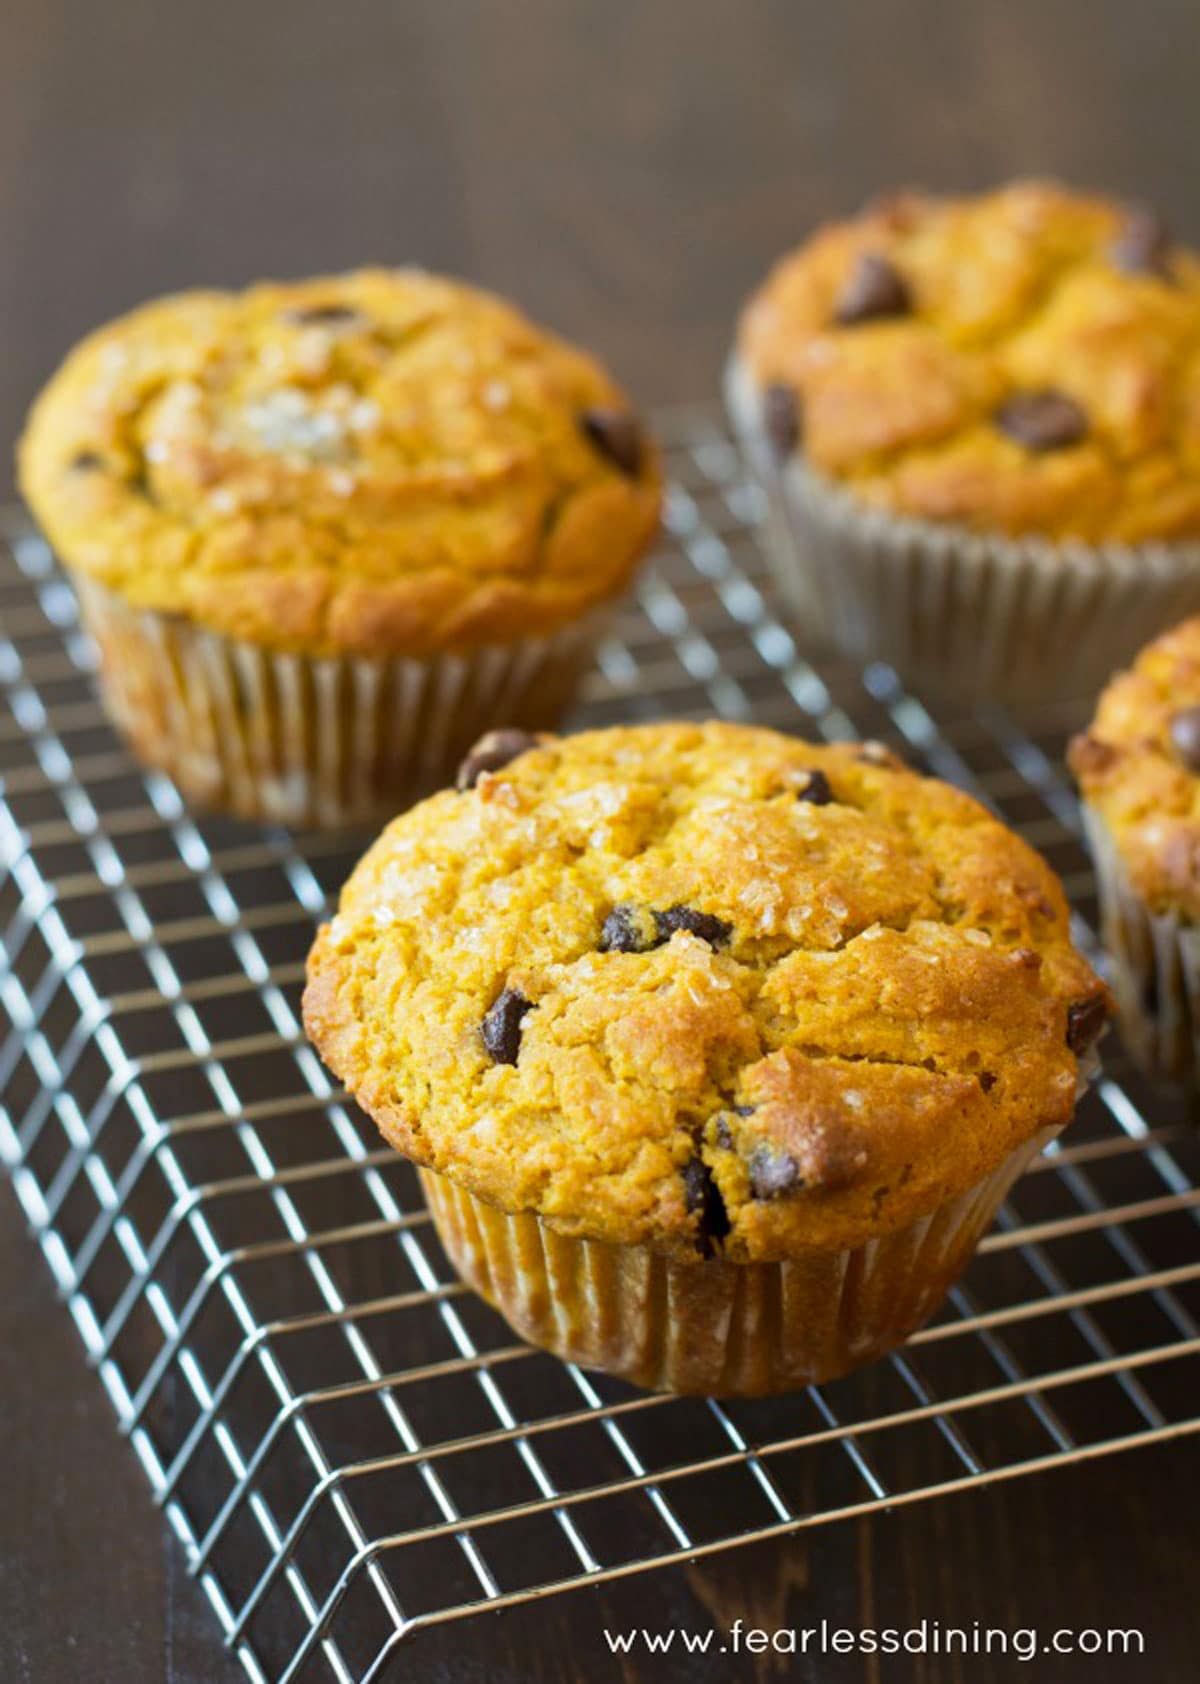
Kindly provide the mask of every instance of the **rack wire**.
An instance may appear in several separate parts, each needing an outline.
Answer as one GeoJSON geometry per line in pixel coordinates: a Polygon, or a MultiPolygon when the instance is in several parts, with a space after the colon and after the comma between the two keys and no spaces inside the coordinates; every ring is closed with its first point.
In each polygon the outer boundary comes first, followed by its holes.
{"type": "MultiPolygon", "coordinates": [[[[373,1680],[421,1628],[823,1524],[1200,1431],[1200,1140],[1177,1101],[1150,1093],[1114,1046],[1073,1130],[1021,1181],[946,1309],[902,1351],[856,1376],[791,1397],[732,1403],[648,1396],[530,1349],[458,1282],[438,1247],[410,1167],[387,1148],[303,1042],[298,1006],[306,947],[364,839],[257,828],[188,813],[169,780],[137,770],[99,713],[73,596],[46,547],[11,510],[0,545],[0,1141],[20,1202],[119,1418],[232,1646],[255,1681],[373,1680]]],[[[1048,856],[1068,884],[1082,944],[1094,948],[1095,898],[1061,750],[1077,711],[1065,707],[1022,722],[996,707],[945,715],[904,690],[891,670],[814,663],[773,598],[757,536],[759,502],[715,411],[692,408],[660,418],[672,476],[664,546],[603,651],[577,723],[714,713],[826,738],[872,736],[981,796],[1048,856]]]]}

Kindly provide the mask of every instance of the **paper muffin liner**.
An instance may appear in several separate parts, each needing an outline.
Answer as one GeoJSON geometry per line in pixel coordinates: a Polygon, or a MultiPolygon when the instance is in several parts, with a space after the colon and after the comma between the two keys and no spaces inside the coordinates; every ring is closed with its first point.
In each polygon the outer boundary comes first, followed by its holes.
{"type": "Polygon", "coordinates": [[[1094,693],[1147,642],[1166,627],[1200,610],[1200,544],[1158,542],[1136,546],[982,536],[960,528],[872,509],[810,468],[796,451],[783,463],[762,430],[762,392],[736,357],[725,375],[727,408],[749,464],[765,496],[767,548],[775,576],[787,600],[810,633],[859,663],[886,662],[915,687],[956,699],[1040,703],[1094,693]]]}
{"type": "Polygon", "coordinates": [[[420,1179],[442,1246],[463,1280],[499,1311],[520,1336],[568,1361],[610,1372],[649,1389],[714,1396],[751,1396],[790,1390],[838,1377],[898,1346],[933,1314],[965,1266],[1014,1181],[1060,1129],[1047,1127],[1012,1151],[992,1174],[919,1221],[846,1250],[808,1249],[783,1262],[741,1264],[714,1259],[679,1262],[639,1245],[616,1245],[559,1234],[534,1213],[506,1213],[479,1199],[448,1178],[422,1168],[420,1179]]]}
{"type": "Polygon", "coordinates": [[[1097,812],[1084,804],[1082,811],[1086,833],[1096,870],[1103,943],[1111,959],[1112,981],[1125,1043],[1136,1062],[1147,1074],[1168,1079],[1194,1090],[1200,1085],[1200,929],[1176,914],[1153,912],[1132,884],[1111,831],[1097,812]]]}
{"type": "Polygon", "coordinates": [[[558,724],[586,670],[612,610],[598,609],[555,634],[461,654],[434,653],[425,658],[310,657],[273,651],[196,627],[184,617],[131,607],[123,598],[90,580],[76,579],[83,619],[99,650],[101,694],[110,716],[143,762],[170,775],[188,801],[248,818],[297,825],[340,825],[377,819],[450,782],[462,757],[484,731],[501,725],[545,730],[558,724]]]}

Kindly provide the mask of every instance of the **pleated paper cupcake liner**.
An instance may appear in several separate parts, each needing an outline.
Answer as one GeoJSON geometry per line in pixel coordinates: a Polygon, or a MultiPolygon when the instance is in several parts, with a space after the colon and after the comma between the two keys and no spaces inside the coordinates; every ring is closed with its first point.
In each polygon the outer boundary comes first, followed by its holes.
{"type": "Polygon", "coordinates": [[[615,1245],[559,1234],[533,1213],[507,1213],[485,1203],[444,1176],[421,1169],[422,1186],[442,1245],[463,1279],[502,1314],[520,1337],[569,1361],[618,1375],[649,1389],[714,1396],[751,1396],[791,1390],[842,1375],[899,1345],[934,1313],[964,1268],[1014,1181],[1057,1131],[1047,1128],[1015,1149],[990,1176],[913,1224],[845,1251],[810,1249],[782,1262],[738,1264],[715,1259],[680,1262],[636,1245],[615,1245]]]}
{"type": "Polygon", "coordinates": [[[1085,828],[1096,871],[1104,946],[1109,954],[1123,1037],[1132,1056],[1144,1071],[1195,1090],[1200,1086],[1200,929],[1175,914],[1153,912],[1134,888],[1109,828],[1096,810],[1083,806],[1085,828]]]}
{"type": "Polygon", "coordinates": [[[762,430],[762,394],[743,365],[734,358],[726,374],[726,404],[745,455],[766,498],[768,554],[782,591],[808,633],[859,663],[886,662],[915,688],[965,702],[990,699],[1029,705],[1093,694],[1148,641],[1167,626],[1200,610],[1200,543],[1149,543],[1137,546],[981,536],[960,528],[874,510],[812,470],[795,451],[783,464],[762,430]]]}
{"type": "Polygon", "coordinates": [[[550,636],[465,653],[373,660],[351,656],[320,658],[276,652],[198,628],[185,618],[131,607],[121,597],[84,578],[76,581],[85,623],[100,652],[100,690],[110,716],[143,762],[170,775],[188,801],[250,818],[298,826],[355,824],[386,816],[450,781],[465,753],[485,731],[502,725],[545,730],[558,724],[575,693],[610,613],[602,609],[550,636]]]}

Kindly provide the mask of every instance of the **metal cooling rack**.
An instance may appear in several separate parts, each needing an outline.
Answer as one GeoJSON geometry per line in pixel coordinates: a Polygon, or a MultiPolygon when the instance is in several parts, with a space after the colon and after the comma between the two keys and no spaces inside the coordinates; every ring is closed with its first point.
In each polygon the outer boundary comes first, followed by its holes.
{"type": "MultiPolygon", "coordinates": [[[[410,1168],[386,1147],[305,1046],[297,1011],[305,949],[363,839],[265,830],[189,815],[168,780],[136,771],[97,711],[72,596],[44,545],[12,514],[0,552],[0,1140],[21,1203],[118,1415],[233,1647],[254,1680],[376,1680],[403,1639],[433,1624],[893,1506],[1200,1430],[1200,1144],[1178,1107],[1147,1092],[1114,1047],[1066,1145],[1027,1174],[939,1319],[889,1359],[847,1380],[785,1398],[723,1404],[643,1395],[519,1345],[499,1318],[459,1284],[438,1248],[410,1168]]],[[[715,712],[823,737],[874,736],[993,803],[1064,875],[1087,944],[1096,907],[1062,755],[1070,708],[1021,724],[1001,710],[942,717],[902,690],[891,670],[813,666],[773,600],[754,533],[759,506],[716,413],[690,410],[663,418],[673,477],[665,546],[605,650],[578,721],[715,712]]]]}

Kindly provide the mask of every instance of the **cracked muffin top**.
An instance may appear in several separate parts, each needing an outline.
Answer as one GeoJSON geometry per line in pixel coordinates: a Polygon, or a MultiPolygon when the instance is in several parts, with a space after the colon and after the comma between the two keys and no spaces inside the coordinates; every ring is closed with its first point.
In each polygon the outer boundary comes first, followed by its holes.
{"type": "Polygon", "coordinates": [[[395,820],[357,866],[309,956],[303,1018],[314,1045],[397,1148],[505,1210],[534,1210],[561,1231],[694,1257],[717,1253],[733,1261],[781,1259],[806,1246],[841,1247],[914,1220],[992,1171],[1015,1145],[1072,1115],[1079,1062],[1104,1027],[1108,994],[1071,945],[1062,887],[1042,859],[965,794],[909,771],[876,744],[813,745],[767,730],[712,722],[615,728],[564,738],[493,734],[465,762],[456,791],[442,792],[395,820]]]}
{"type": "Polygon", "coordinates": [[[1194,922],[1200,921],[1200,619],[1188,619],[1145,647],[1129,670],[1116,675],[1101,696],[1092,725],[1071,743],[1069,758],[1086,802],[1100,816],[1139,895],[1156,911],[1175,912],[1194,922]]]}
{"type": "Polygon", "coordinates": [[[280,649],[373,656],[471,648],[551,632],[620,591],[656,529],[660,495],[659,463],[627,400],[598,365],[487,293],[421,272],[380,270],[232,292],[193,292],[153,302],[94,333],[72,352],[34,406],[19,454],[21,486],[47,536],[69,566],[114,588],[138,606],[183,614],[204,627],[280,649]]]}
{"type": "Polygon", "coordinates": [[[806,461],[868,503],[890,511],[995,533],[1124,542],[1200,536],[1200,258],[1174,243],[1154,212],[1040,183],[1018,183],[978,197],[950,199],[904,194],[871,207],[856,219],[828,227],[778,264],[743,313],[739,335],[740,366],[751,378],[767,432],[785,454],[799,441],[806,461]]]}

